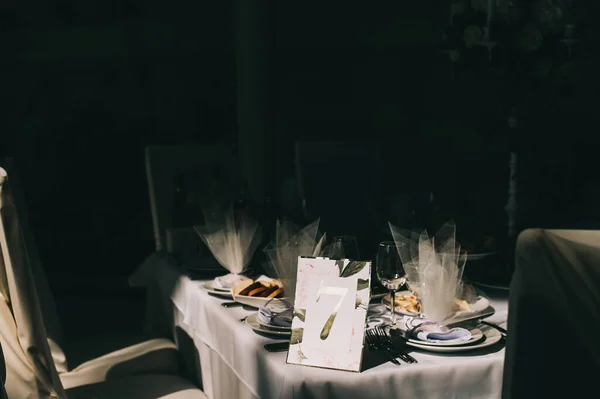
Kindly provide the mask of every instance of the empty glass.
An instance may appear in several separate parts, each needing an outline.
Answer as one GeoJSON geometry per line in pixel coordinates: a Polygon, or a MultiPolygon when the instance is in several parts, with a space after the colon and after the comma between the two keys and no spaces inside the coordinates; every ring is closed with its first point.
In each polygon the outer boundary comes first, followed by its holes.
{"type": "Polygon", "coordinates": [[[326,252],[326,256],[330,258],[339,259],[343,259],[360,260],[360,257],[356,237],[352,236],[337,236],[333,238],[326,252]]]}
{"type": "Polygon", "coordinates": [[[377,276],[382,285],[390,291],[391,296],[390,317],[392,326],[396,325],[395,304],[395,293],[406,281],[406,274],[397,250],[396,244],[392,241],[387,241],[379,244],[379,247],[376,259],[376,266],[377,276]]]}

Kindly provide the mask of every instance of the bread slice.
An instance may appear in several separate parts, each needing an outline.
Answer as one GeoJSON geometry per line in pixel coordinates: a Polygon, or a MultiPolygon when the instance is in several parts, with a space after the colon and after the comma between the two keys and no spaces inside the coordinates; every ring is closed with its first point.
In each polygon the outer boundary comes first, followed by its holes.
{"type": "Polygon", "coordinates": [[[261,293],[268,289],[268,287],[261,285],[260,287],[256,288],[249,293],[248,296],[249,296],[253,297],[260,296],[261,293]]]}
{"type": "Polygon", "coordinates": [[[269,296],[272,292],[278,288],[277,286],[273,285],[269,287],[266,290],[259,294],[261,295],[258,296],[265,298],[269,296]]]}
{"type": "Polygon", "coordinates": [[[282,295],[282,288],[278,286],[274,286],[277,288],[271,292],[267,297],[268,298],[277,298],[281,293],[282,295]]]}
{"type": "Polygon", "coordinates": [[[237,295],[248,296],[250,292],[258,288],[262,287],[262,284],[259,282],[255,282],[245,287],[247,288],[242,289],[237,295]]]}

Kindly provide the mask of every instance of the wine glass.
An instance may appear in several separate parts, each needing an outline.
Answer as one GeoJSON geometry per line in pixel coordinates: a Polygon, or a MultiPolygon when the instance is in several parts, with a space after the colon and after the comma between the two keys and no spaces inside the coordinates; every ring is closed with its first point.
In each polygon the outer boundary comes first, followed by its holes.
{"type": "Polygon", "coordinates": [[[328,257],[336,259],[342,259],[359,260],[360,258],[356,237],[347,235],[345,236],[334,236],[331,244],[328,251],[328,257]]]}
{"type": "Polygon", "coordinates": [[[377,276],[383,286],[389,290],[391,295],[390,316],[392,326],[396,325],[395,304],[395,293],[406,281],[406,274],[401,260],[398,253],[396,245],[393,241],[380,242],[376,260],[376,266],[377,276]]]}

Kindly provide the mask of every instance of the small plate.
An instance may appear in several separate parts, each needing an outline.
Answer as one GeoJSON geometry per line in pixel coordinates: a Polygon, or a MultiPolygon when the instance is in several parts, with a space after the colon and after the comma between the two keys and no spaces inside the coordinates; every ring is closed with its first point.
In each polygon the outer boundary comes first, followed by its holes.
{"type": "Polygon", "coordinates": [[[470,345],[454,346],[434,346],[421,342],[417,343],[409,341],[406,342],[407,345],[427,351],[431,352],[448,353],[474,350],[484,348],[495,344],[501,340],[502,336],[498,330],[492,327],[482,325],[478,327],[483,333],[483,338],[481,342],[470,345]]]}
{"type": "Polygon", "coordinates": [[[246,318],[244,322],[249,326],[255,331],[262,333],[282,337],[287,337],[287,338],[291,337],[291,329],[287,331],[281,331],[265,327],[258,322],[258,313],[253,313],[246,318]]]}
{"type": "Polygon", "coordinates": [[[201,287],[203,289],[209,293],[215,295],[226,298],[233,298],[231,290],[226,291],[221,289],[217,289],[213,287],[212,282],[213,281],[207,281],[202,284],[201,287]]]}
{"type": "MultiPolygon", "coordinates": [[[[398,306],[397,305],[395,309],[397,313],[408,316],[415,317],[416,317],[420,315],[420,313],[415,313],[407,311],[402,308],[398,306]]],[[[383,296],[381,302],[385,305],[388,310],[392,307],[390,306],[391,300],[391,294],[388,293],[383,296]]],[[[396,298],[397,297],[404,295],[412,295],[412,292],[408,291],[399,291],[395,293],[396,298]]]]}
{"type": "MultiPolygon", "coordinates": [[[[491,309],[490,304],[488,299],[479,295],[475,303],[469,304],[470,309],[465,311],[459,311],[455,313],[454,319],[453,323],[473,318],[472,316],[484,314],[488,314],[491,310],[493,313],[493,308],[491,309]]],[[[413,317],[421,316],[421,313],[412,313],[405,310],[397,306],[396,307],[396,311],[397,313],[413,317]]],[[[382,298],[382,302],[389,310],[391,301],[391,295],[389,294],[382,298]]],[[[396,296],[405,295],[409,295],[412,293],[409,291],[401,291],[396,293],[396,296]]]]}
{"type": "MultiPolygon", "coordinates": [[[[268,298],[252,296],[241,295],[237,294],[249,285],[253,283],[253,280],[245,280],[235,286],[232,292],[234,301],[241,303],[248,306],[256,308],[260,308],[264,307],[267,303],[274,298],[268,298]]],[[[284,298],[277,298],[280,299],[286,299],[284,298]]]]}
{"type": "Polygon", "coordinates": [[[484,336],[483,332],[477,328],[475,328],[470,330],[472,336],[469,340],[465,341],[453,342],[434,342],[424,341],[416,339],[408,339],[407,342],[409,344],[411,343],[421,345],[439,347],[454,347],[458,346],[471,345],[476,343],[482,340],[484,336]]]}

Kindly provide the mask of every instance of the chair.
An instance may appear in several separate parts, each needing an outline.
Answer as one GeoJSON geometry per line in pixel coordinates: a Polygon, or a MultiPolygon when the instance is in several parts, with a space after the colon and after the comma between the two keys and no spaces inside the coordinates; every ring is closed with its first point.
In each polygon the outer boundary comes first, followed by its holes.
{"type": "Polygon", "coordinates": [[[5,169],[0,168],[0,240],[3,265],[0,271],[0,316],[4,321],[1,332],[9,371],[7,385],[9,397],[28,397],[22,392],[35,386],[39,391],[60,393],[62,389],[97,383],[130,375],[149,373],[175,375],[178,370],[179,355],[173,342],[164,339],[147,341],[87,361],[72,370],[68,366],[65,345],[56,310],[27,225],[27,215],[22,203],[19,181],[12,160],[5,160],[5,169]],[[39,370],[39,364],[51,360],[43,370],[39,370]]]}
{"type": "Polygon", "coordinates": [[[298,179],[299,189],[309,219],[320,217],[324,229],[328,235],[353,235],[369,237],[375,232],[379,232],[383,223],[379,210],[381,209],[381,183],[379,179],[382,170],[379,144],[368,142],[295,142],[296,175],[298,179]]]}
{"type": "Polygon", "coordinates": [[[6,375],[7,374],[6,370],[6,366],[1,344],[0,345],[0,399],[8,399],[5,387],[6,375]]]}
{"type": "Polygon", "coordinates": [[[600,231],[584,230],[555,230],[529,229],[519,234],[516,251],[516,267],[510,289],[508,329],[503,385],[503,398],[568,397],[586,396],[597,390],[597,379],[600,374],[600,341],[597,336],[600,326],[600,231]]]}
{"type": "Polygon", "coordinates": [[[160,288],[154,278],[156,268],[178,264],[199,265],[216,269],[222,269],[194,231],[193,225],[202,223],[203,217],[201,208],[206,202],[215,200],[214,195],[232,196],[237,184],[237,165],[234,153],[230,147],[223,145],[175,145],[173,146],[148,146],[145,151],[145,162],[153,224],[156,251],[147,258],[129,278],[130,286],[147,287],[145,331],[147,335],[157,337],[174,337],[173,331],[169,329],[172,322],[169,311],[171,303],[163,303],[160,288]]]}
{"type": "MultiPolygon", "coordinates": [[[[214,193],[208,192],[206,187],[202,186],[207,171],[213,171],[219,175],[219,183],[224,184],[236,183],[237,167],[232,149],[224,145],[187,145],[185,146],[150,146],[146,148],[145,155],[146,168],[156,247],[156,251],[167,250],[167,229],[180,226],[174,226],[181,223],[174,212],[176,204],[175,187],[176,180],[182,180],[188,190],[186,196],[193,196],[193,203],[201,203],[204,198],[210,199],[214,193]]],[[[191,227],[196,221],[188,219],[184,227],[191,227]]],[[[202,215],[193,215],[200,218],[202,215]]]]}

